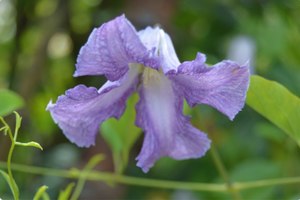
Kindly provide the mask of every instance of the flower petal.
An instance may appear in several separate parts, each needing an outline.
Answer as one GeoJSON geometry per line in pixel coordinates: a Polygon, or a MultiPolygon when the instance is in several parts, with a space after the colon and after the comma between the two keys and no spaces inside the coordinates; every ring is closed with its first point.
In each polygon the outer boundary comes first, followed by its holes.
{"type": "Polygon", "coordinates": [[[149,26],[145,28],[147,29],[140,30],[138,33],[139,36],[141,40],[144,45],[148,50],[153,50],[154,48],[155,55],[158,55],[158,49],[160,40],[160,36],[159,31],[160,33],[160,29],[159,27],[153,28],[149,26]]]}
{"type": "Polygon", "coordinates": [[[178,160],[192,158],[198,158],[204,155],[209,148],[210,141],[205,134],[192,126],[189,121],[190,117],[184,115],[182,111],[183,107],[183,97],[178,95],[179,93],[177,90],[172,84],[171,80],[160,72],[161,79],[161,83],[158,85],[150,87],[145,87],[142,83],[139,88],[138,91],[140,99],[136,105],[137,114],[135,124],[143,129],[145,133],[144,142],[140,153],[136,159],[138,160],[137,166],[141,167],[144,172],[147,172],[157,159],[163,156],[168,156],[178,160]]]}
{"type": "Polygon", "coordinates": [[[224,114],[228,116],[231,121],[239,111],[243,108],[250,80],[249,75],[249,63],[246,63],[243,67],[234,62],[225,60],[217,64],[212,67],[208,67],[204,64],[206,59],[205,55],[198,53],[195,60],[182,63],[179,67],[177,76],[172,76],[172,78],[175,82],[191,107],[202,103],[210,105],[214,107],[224,114]]]}
{"type": "MultiPolygon", "coordinates": [[[[49,103],[46,110],[50,111],[53,119],[63,131],[63,132],[70,141],[81,147],[88,147],[95,144],[95,138],[102,122],[108,118],[113,117],[119,119],[122,115],[126,107],[126,101],[131,94],[135,91],[138,80],[139,66],[131,66],[129,72],[123,77],[117,81],[113,82],[108,81],[98,92],[97,89],[93,87],[88,88],[83,85],[79,85],[72,89],[67,90],[65,95],[60,96],[55,104],[49,103]]],[[[132,65],[138,65],[137,63],[132,65]]]]}
{"type": "Polygon", "coordinates": [[[122,15],[104,24],[99,28],[95,28],[91,34],[86,44],[81,49],[77,59],[76,70],[74,74],[74,77],[86,75],[104,75],[111,81],[117,80],[125,74],[128,70],[128,63],[138,63],[158,70],[159,66],[158,60],[153,51],[148,50],[142,43],[135,29],[129,21],[122,15]]]}
{"type": "Polygon", "coordinates": [[[172,43],[170,36],[161,29],[157,27],[155,28],[147,27],[147,28],[138,32],[138,34],[141,40],[148,50],[153,50],[154,47],[155,51],[155,55],[158,55],[161,67],[165,75],[175,74],[177,73],[177,69],[180,64],[180,62],[177,56],[172,43]]]}
{"type": "Polygon", "coordinates": [[[177,69],[180,64],[180,62],[177,56],[171,39],[170,36],[161,29],[160,30],[160,40],[159,53],[161,68],[165,75],[175,74],[177,73],[177,69]]]}

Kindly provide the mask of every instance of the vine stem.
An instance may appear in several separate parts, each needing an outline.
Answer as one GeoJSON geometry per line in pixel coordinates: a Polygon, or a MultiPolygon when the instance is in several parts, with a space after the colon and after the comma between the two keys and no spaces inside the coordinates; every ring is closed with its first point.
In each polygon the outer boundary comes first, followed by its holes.
{"type": "MultiPolygon", "coordinates": [[[[13,191],[13,193],[15,200],[19,200],[17,193],[17,188],[15,186],[14,181],[11,170],[11,161],[12,155],[15,145],[15,138],[17,137],[13,137],[11,130],[7,123],[2,119],[4,118],[0,118],[2,122],[5,126],[6,128],[7,126],[7,131],[11,140],[12,143],[10,148],[7,160],[7,169],[11,185],[11,187],[13,191]]],[[[16,136],[16,133],[15,134],[16,136]]]]}
{"type": "MultiPolygon", "coordinates": [[[[86,177],[86,180],[95,181],[103,181],[107,183],[117,182],[130,185],[171,189],[181,189],[202,191],[215,192],[220,192],[227,193],[229,188],[224,184],[218,184],[196,183],[189,182],[169,181],[150,179],[118,175],[114,173],[106,172],[101,172],[92,170],[86,177]]],[[[22,172],[34,174],[60,177],[74,179],[79,179],[85,171],[75,170],[62,170],[38,167],[11,163],[11,169],[22,172]]],[[[291,177],[285,178],[264,180],[245,182],[233,183],[232,188],[239,191],[252,188],[264,187],[268,186],[281,185],[293,184],[300,183],[300,177],[291,177]]],[[[0,161],[0,168],[7,168],[7,163],[0,161]]]]}
{"type": "Polygon", "coordinates": [[[98,154],[91,158],[87,165],[86,165],[81,173],[79,178],[78,181],[77,185],[70,199],[71,200],[76,200],[78,199],[83,188],[87,177],[91,169],[95,167],[95,165],[99,163],[100,162],[105,159],[105,156],[102,154],[98,154]]]}
{"type": "MultiPolygon", "coordinates": [[[[143,178],[133,177],[123,175],[119,175],[114,173],[108,172],[101,172],[92,170],[85,176],[86,180],[95,181],[103,181],[109,184],[116,182],[132,185],[161,188],[172,189],[181,189],[202,191],[221,192],[227,192],[226,185],[222,184],[194,183],[190,182],[168,181],[143,178]]],[[[14,170],[34,174],[54,176],[75,179],[79,179],[85,171],[81,171],[76,169],[67,170],[63,170],[44,168],[32,166],[23,165],[19,164],[12,164],[11,167],[14,170]]],[[[0,168],[6,168],[6,163],[1,161],[0,162],[0,168]]]]}
{"type": "MultiPolygon", "coordinates": [[[[214,162],[221,176],[225,182],[226,183],[228,192],[232,195],[235,200],[242,200],[238,190],[237,190],[233,187],[228,174],[223,163],[215,146],[212,140],[211,145],[210,152],[214,162]]],[[[201,116],[198,107],[193,108],[196,112],[196,118],[200,125],[202,130],[207,133],[208,133],[204,124],[201,118],[201,116]]]]}
{"type": "Polygon", "coordinates": [[[223,164],[215,146],[214,145],[212,141],[210,152],[212,156],[216,166],[220,174],[226,183],[228,190],[234,198],[236,200],[240,200],[242,199],[237,189],[234,187],[233,186],[231,182],[227,172],[223,164]]]}
{"type": "MultiPolygon", "coordinates": [[[[12,176],[11,167],[11,159],[12,155],[15,145],[15,143],[13,139],[12,142],[9,152],[7,162],[7,168],[11,184],[12,190],[13,188],[14,194],[16,194],[18,193],[16,192],[17,190],[15,186],[14,181],[12,176]]],[[[18,196],[16,195],[15,196],[15,200],[18,200],[18,196]]]]}

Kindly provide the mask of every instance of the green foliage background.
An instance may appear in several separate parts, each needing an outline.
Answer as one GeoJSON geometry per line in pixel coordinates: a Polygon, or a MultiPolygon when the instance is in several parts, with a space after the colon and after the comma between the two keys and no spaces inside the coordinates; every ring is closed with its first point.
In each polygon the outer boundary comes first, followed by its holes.
{"type": "MultiPolygon", "coordinates": [[[[21,95],[25,100],[25,107],[18,111],[23,118],[18,137],[20,141],[36,141],[43,146],[44,152],[34,148],[16,148],[12,162],[55,168],[68,169],[73,166],[82,168],[92,156],[98,153],[105,153],[107,158],[96,166],[97,170],[114,171],[113,162],[119,156],[113,156],[110,149],[113,144],[107,144],[101,136],[97,135],[96,146],[88,149],[79,148],[67,140],[45,109],[50,99],[54,100],[68,89],[80,84],[99,88],[106,81],[104,76],[99,77],[93,76],[73,78],[76,58],[80,48],[86,41],[93,27],[97,27],[123,13],[133,23],[137,30],[159,23],[172,38],[178,57],[182,61],[195,59],[197,51],[207,54],[207,63],[214,64],[226,58],[231,41],[235,36],[242,35],[251,37],[256,47],[255,57],[251,61],[257,74],[271,80],[279,82],[295,95],[300,97],[300,1],[294,0],[255,1],[245,0],[236,1],[160,0],[102,0],[1,0],[0,5],[0,89],[10,89],[21,95]]],[[[281,130],[246,105],[232,122],[213,108],[204,105],[198,107],[210,138],[214,141],[232,180],[237,181],[245,181],[274,178],[299,176],[300,172],[299,148],[295,142],[281,130]]],[[[128,165],[124,172],[128,175],[142,177],[184,181],[205,182],[222,182],[209,154],[196,160],[175,161],[169,158],[161,158],[146,175],[137,167],[134,159],[139,153],[143,139],[143,134],[141,134],[128,155],[128,165]]],[[[202,192],[176,191],[132,186],[118,185],[113,188],[100,182],[86,182],[80,198],[115,199],[225,199],[232,198],[227,195],[202,192]]],[[[47,191],[51,198],[55,199],[60,191],[72,181],[56,177],[38,176],[16,172],[14,177],[24,198],[31,198],[40,185],[48,185],[47,191]]],[[[286,186],[278,186],[246,190],[242,192],[243,199],[300,199],[299,185],[295,184],[286,186]]],[[[9,138],[0,133],[0,160],[5,162],[10,146],[9,138]]],[[[4,179],[0,179],[0,198],[4,199],[11,198],[10,190],[4,179]]],[[[196,120],[193,112],[189,111],[192,116],[193,125],[202,129],[196,120]]],[[[14,124],[14,115],[5,117],[8,123],[14,124]]],[[[135,138],[139,130],[133,130],[135,138]]],[[[123,123],[130,123],[133,119],[129,119],[123,123]]],[[[116,130],[118,123],[113,122],[116,130]]]]}

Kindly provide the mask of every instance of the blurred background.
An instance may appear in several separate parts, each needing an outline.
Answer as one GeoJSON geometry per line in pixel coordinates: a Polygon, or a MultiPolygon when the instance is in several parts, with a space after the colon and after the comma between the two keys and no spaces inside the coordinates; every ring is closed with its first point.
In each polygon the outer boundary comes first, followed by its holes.
{"type": "MultiPolygon", "coordinates": [[[[102,171],[113,171],[114,167],[109,147],[99,133],[96,140],[96,146],[89,148],[79,148],[67,140],[45,109],[50,99],[54,101],[68,89],[80,84],[99,88],[106,80],[104,76],[90,76],[74,78],[75,64],[80,47],[85,44],[92,29],[124,13],[138,31],[148,26],[153,26],[158,23],[171,37],[178,56],[181,62],[195,59],[197,51],[207,54],[207,63],[214,64],[225,59],[234,60],[242,64],[250,59],[251,73],[279,82],[296,95],[300,96],[300,1],[296,0],[245,0],[233,1],[165,0],[20,0],[1,0],[0,5],[0,88],[14,90],[26,100],[26,106],[19,111],[23,119],[18,141],[35,141],[43,145],[44,151],[34,148],[17,147],[14,152],[13,162],[44,167],[63,169],[74,167],[81,169],[94,154],[105,153],[108,157],[95,168],[102,171]]],[[[200,111],[209,136],[214,141],[222,159],[233,181],[247,181],[274,178],[300,176],[300,153],[296,143],[280,130],[246,105],[233,122],[213,108],[205,105],[197,106],[200,111]]],[[[143,133],[131,149],[128,167],[125,171],[125,175],[170,180],[213,183],[222,181],[209,153],[197,160],[175,161],[169,158],[161,158],[146,175],[136,165],[135,158],[139,153],[143,140],[143,133]]],[[[93,182],[87,181],[80,199],[227,199],[232,197],[225,194],[150,188],[124,185],[117,185],[113,188],[102,182],[93,182]]],[[[52,199],[56,199],[60,190],[73,180],[14,172],[14,176],[20,188],[21,199],[32,198],[38,187],[45,185],[49,186],[48,193],[52,199]]],[[[241,193],[244,199],[300,199],[300,184],[268,187],[246,190],[241,193]]],[[[0,135],[0,161],[6,161],[10,144],[9,136],[0,135]]],[[[10,190],[4,179],[0,177],[0,198],[5,199],[11,198],[10,190]]],[[[14,125],[14,115],[5,118],[10,124],[14,125]]],[[[198,122],[192,117],[192,124],[200,129],[198,122]]]]}

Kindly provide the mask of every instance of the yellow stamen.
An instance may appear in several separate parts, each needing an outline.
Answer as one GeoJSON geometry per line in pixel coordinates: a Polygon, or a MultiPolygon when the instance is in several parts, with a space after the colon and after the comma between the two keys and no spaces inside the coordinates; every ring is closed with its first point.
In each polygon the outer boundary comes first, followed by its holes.
{"type": "Polygon", "coordinates": [[[161,79],[160,75],[158,71],[149,67],[145,67],[143,74],[143,81],[144,87],[148,88],[152,87],[156,87],[157,85],[162,83],[161,80],[161,79]]]}

